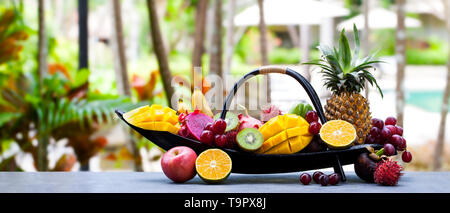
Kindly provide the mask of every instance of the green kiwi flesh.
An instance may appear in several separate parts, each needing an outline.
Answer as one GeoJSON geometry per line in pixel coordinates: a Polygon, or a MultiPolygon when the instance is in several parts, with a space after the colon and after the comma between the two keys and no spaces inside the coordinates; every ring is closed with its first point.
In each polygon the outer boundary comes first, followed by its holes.
{"type": "Polygon", "coordinates": [[[258,150],[261,147],[263,143],[263,137],[261,133],[257,129],[253,128],[245,128],[238,133],[236,137],[237,143],[240,148],[245,151],[249,151],[250,152],[258,150]]]}

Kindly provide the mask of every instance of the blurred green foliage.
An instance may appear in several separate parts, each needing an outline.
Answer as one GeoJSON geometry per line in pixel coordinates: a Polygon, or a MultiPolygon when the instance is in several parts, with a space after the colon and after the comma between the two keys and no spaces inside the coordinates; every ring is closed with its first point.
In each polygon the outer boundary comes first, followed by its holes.
{"type": "MultiPolygon", "coordinates": [[[[416,36],[422,34],[419,30],[410,29],[408,31],[406,55],[406,60],[407,64],[414,65],[443,65],[447,63],[448,46],[446,41],[436,37],[416,36]]],[[[374,30],[373,34],[374,38],[373,40],[377,41],[372,48],[374,51],[378,51],[377,54],[379,56],[395,56],[395,50],[396,46],[395,29],[385,29],[383,30],[374,30]]]]}

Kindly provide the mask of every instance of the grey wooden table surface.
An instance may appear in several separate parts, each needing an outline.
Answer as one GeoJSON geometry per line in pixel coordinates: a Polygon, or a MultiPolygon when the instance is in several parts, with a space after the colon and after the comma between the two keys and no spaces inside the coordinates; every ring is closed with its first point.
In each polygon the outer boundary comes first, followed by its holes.
{"type": "Polygon", "coordinates": [[[366,183],[361,180],[352,172],[347,172],[347,182],[334,186],[321,186],[317,184],[303,185],[299,183],[299,173],[269,174],[260,175],[238,174],[231,174],[227,180],[221,184],[212,185],[204,183],[198,176],[188,182],[181,184],[172,183],[163,173],[156,172],[35,172],[0,172],[0,193],[185,193],[299,193],[325,193],[329,192],[342,193],[412,193],[450,193],[450,172],[407,172],[402,176],[398,185],[394,187],[389,187],[366,183]]]}

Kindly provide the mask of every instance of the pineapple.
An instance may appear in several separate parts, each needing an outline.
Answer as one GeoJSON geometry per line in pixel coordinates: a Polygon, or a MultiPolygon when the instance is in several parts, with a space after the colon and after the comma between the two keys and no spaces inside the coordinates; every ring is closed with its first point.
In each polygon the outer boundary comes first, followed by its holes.
{"type": "Polygon", "coordinates": [[[324,86],[332,92],[332,96],[326,101],[325,110],[325,116],[327,120],[332,120],[339,119],[347,121],[353,124],[357,132],[357,138],[356,143],[361,144],[365,142],[366,135],[370,132],[371,124],[371,114],[368,100],[359,93],[365,88],[367,82],[371,85],[375,85],[383,98],[383,94],[375,79],[371,73],[374,64],[381,62],[377,60],[373,60],[373,54],[364,58],[359,58],[359,53],[360,45],[358,33],[355,25],[353,28],[354,34],[355,48],[353,54],[352,53],[344,30],[342,30],[339,40],[339,45],[338,49],[323,45],[318,47],[323,56],[318,61],[307,63],[306,64],[316,65],[320,67],[325,81],[324,86]]]}

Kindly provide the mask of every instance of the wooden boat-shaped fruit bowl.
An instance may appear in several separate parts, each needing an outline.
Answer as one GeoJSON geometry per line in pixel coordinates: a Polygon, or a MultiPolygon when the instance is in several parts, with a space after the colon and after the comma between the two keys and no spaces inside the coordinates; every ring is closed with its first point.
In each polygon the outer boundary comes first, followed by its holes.
{"type": "MultiPolygon", "coordinates": [[[[368,152],[367,147],[371,146],[376,149],[381,148],[381,145],[373,144],[364,144],[360,145],[355,145],[345,149],[329,149],[319,152],[300,152],[292,154],[259,154],[232,149],[220,148],[231,157],[233,164],[232,169],[232,173],[256,174],[281,173],[302,171],[334,167],[335,172],[341,175],[341,180],[346,181],[345,174],[342,168],[343,165],[353,164],[361,153],[368,152]]],[[[283,74],[290,76],[297,80],[307,92],[316,111],[322,123],[326,122],[321,103],[315,91],[309,82],[301,75],[297,72],[289,68],[284,68],[268,66],[262,67],[246,74],[235,84],[232,90],[228,95],[225,101],[221,115],[221,118],[225,118],[230,105],[239,87],[246,81],[252,77],[262,74],[276,73],[283,74]]],[[[192,148],[198,155],[205,150],[213,147],[202,143],[198,141],[165,131],[146,130],[131,124],[124,119],[122,110],[115,110],[120,119],[140,134],[164,150],[168,150],[177,146],[186,146],[192,148]]]]}

